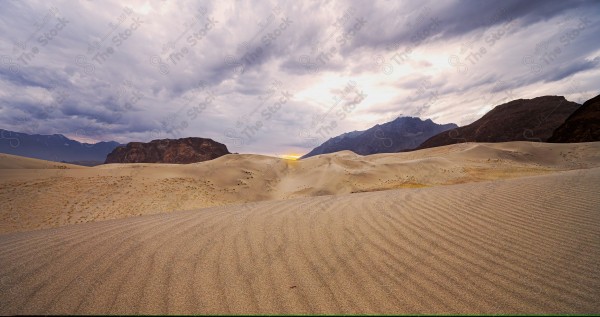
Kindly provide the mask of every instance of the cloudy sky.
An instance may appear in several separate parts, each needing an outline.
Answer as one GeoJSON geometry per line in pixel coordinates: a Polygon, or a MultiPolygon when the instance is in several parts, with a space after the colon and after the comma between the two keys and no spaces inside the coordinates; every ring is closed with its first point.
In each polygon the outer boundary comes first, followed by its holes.
{"type": "Polygon", "coordinates": [[[113,140],[123,142],[192,136],[207,137],[226,144],[232,152],[278,155],[294,153],[303,154],[332,136],[354,130],[362,130],[401,116],[415,116],[441,123],[469,124],[498,104],[515,99],[557,94],[579,103],[600,93],[600,3],[596,1],[311,1],[129,1],[7,1],[2,1],[0,47],[0,128],[27,133],[51,134],[59,133],[81,141],[113,140]]]}

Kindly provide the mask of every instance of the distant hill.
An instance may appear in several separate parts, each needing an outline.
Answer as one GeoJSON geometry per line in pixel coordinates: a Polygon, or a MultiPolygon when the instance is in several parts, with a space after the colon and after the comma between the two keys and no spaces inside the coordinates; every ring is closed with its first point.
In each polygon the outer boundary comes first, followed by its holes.
{"type": "Polygon", "coordinates": [[[102,161],[72,161],[68,162],[64,161],[61,161],[61,163],[66,163],[75,165],[91,167],[101,165],[105,163],[102,161]]]}
{"type": "Polygon", "coordinates": [[[600,95],[599,95],[587,101],[567,118],[564,123],[559,126],[553,133],[552,137],[548,138],[548,142],[561,143],[593,142],[600,141],[600,95]]]}
{"type": "Polygon", "coordinates": [[[563,96],[544,96],[531,99],[519,99],[497,106],[475,122],[468,125],[450,130],[433,136],[421,144],[417,149],[421,149],[465,142],[497,142],[520,141],[535,141],[542,142],[547,140],[556,128],[562,124],[580,105],[574,102],[567,101],[563,96]]]}
{"type": "Polygon", "coordinates": [[[392,121],[382,124],[378,124],[368,130],[348,132],[335,137],[331,138],[302,157],[306,158],[317,155],[336,152],[344,150],[349,150],[362,155],[366,155],[380,153],[392,153],[415,148],[428,138],[441,132],[458,127],[452,123],[443,125],[437,124],[429,119],[423,121],[419,118],[413,117],[400,117],[392,121]]]}
{"type": "Polygon", "coordinates": [[[47,135],[34,134],[33,135],[0,129],[0,153],[3,153],[58,162],[88,162],[85,164],[102,163],[105,159],[107,154],[120,145],[117,141],[101,142],[94,144],[82,143],[68,138],[61,134],[47,135]]]}
{"type": "Polygon", "coordinates": [[[165,163],[186,164],[211,160],[230,153],[224,144],[205,138],[190,137],[175,140],[171,139],[155,140],[148,143],[136,142],[131,142],[124,146],[120,146],[114,149],[106,158],[105,163],[165,163]]]}

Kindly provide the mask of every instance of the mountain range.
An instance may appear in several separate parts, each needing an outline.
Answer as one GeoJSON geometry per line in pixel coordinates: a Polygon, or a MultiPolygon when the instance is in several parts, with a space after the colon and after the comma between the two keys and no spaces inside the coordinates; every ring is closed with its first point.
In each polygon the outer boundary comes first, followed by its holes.
{"type": "Polygon", "coordinates": [[[59,162],[66,162],[83,165],[95,165],[102,164],[106,158],[107,154],[114,150],[120,143],[112,141],[106,142],[101,142],[93,144],[83,143],[70,139],[61,134],[46,135],[34,134],[33,135],[0,129],[0,153],[3,153],[59,162]]]}
{"type": "MultiPolygon", "coordinates": [[[[460,127],[455,124],[438,124],[429,119],[424,120],[414,117],[400,117],[392,121],[374,126],[366,130],[348,132],[331,138],[300,158],[347,150],[363,155],[409,151],[466,142],[498,142],[517,141],[558,142],[563,143],[600,141],[600,95],[587,101],[582,105],[568,101],[563,96],[544,96],[531,99],[518,99],[497,106],[473,123],[460,127]]],[[[132,142],[126,145],[111,141],[92,144],[78,142],[60,134],[46,135],[22,133],[0,129],[0,153],[4,153],[52,161],[65,162],[90,166],[105,163],[133,163],[137,162],[188,163],[212,159],[229,153],[226,146],[210,139],[196,138],[188,138],[176,140],[155,140],[149,143],[132,142]]]]}
{"type": "Polygon", "coordinates": [[[349,150],[362,155],[415,150],[466,142],[497,142],[520,141],[545,142],[587,142],[600,141],[600,95],[587,101],[581,106],[577,103],[566,100],[563,96],[542,96],[531,99],[518,99],[497,106],[473,123],[460,127],[454,124],[439,125],[428,119],[424,121],[419,118],[402,117],[390,122],[375,126],[365,131],[353,131],[331,138],[302,157],[306,158],[311,156],[345,150],[349,150]]]}
{"type": "Polygon", "coordinates": [[[344,150],[349,150],[362,155],[366,155],[380,153],[390,153],[413,149],[432,136],[451,129],[457,128],[457,125],[452,123],[443,125],[437,124],[430,119],[424,120],[414,117],[400,117],[392,121],[382,124],[378,124],[364,131],[356,131],[345,133],[330,139],[300,158],[306,158],[317,155],[336,152],[344,150]]]}
{"type": "Polygon", "coordinates": [[[497,142],[522,141],[545,142],[552,134],[580,105],[574,102],[567,101],[563,96],[543,96],[531,99],[518,99],[497,106],[488,112],[482,117],[471,124],[438,134],[423,142],[417,149],[422,149],[466,142],[497,142]]]}

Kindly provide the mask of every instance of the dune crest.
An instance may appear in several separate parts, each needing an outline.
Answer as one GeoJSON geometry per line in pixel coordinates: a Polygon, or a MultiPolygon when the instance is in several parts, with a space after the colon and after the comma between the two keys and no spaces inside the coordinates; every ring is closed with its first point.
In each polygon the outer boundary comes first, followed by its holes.
{"type": "Polygon", "coordinates": [[[70,224],[200,208],[261,201],[406,188],[426,187],[546,174],[561,171],[596,167],[600,166],[600,143],[552,144],[521,142],[503,143],[466,143],[412,152],[361,156],[348,151],[312,157],[304,160],[294,161],[259,155],[226,155],[210,161],[185,165],[167,164],[111,164],[89,168],[22,158],[8,155],[0,156],[0,198],[4,202],[0,213],[0,233],[55,227],[70,224]]]}

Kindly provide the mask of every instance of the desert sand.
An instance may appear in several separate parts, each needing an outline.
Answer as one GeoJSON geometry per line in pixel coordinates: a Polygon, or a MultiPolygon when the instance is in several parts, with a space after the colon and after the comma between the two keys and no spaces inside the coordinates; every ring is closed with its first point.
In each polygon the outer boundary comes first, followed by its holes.
{"type": "MultiPolygon", "coordinates": [[[[543,313],[600,313],[600,167],[540,175],[471,183],[268,201],[118,219],[0,235],[0,314],[141,314],[356,313],[460,313],[464,314],[543,313]]],[[[365,166],[390,157],[380,156],[353,164],[365,166]]],[[[483,158],[476,155],[490,146],[471,147],[475,161],[483,158]]],[[[523,144],[500,145],[503,151],[521,149],[523,144]]],[[[470,149],[455,149],[447,156],[462,155],[470,149]]],[[[439,159],[449,170],[455,164],[449,159],[439,159]]],[[[569,147],[564,147],[574,155],[587,156],[569,147]]],[[[547,156],[548,163],[561,160],[547,156]]]]}
{"type": "Polygon", "coordinates": [[[294,161],[259,155],[235,154],[227,155],[211,161],[185,165],[157,164],[111,164],[94,167],[83,167],[0,154],[0,233],[5,233],[57,227],[72,224],[218,206],[237,205],[252,202],[408,188],[420,188],[549,174],[559,171],[587,169],[600,166],[600,142],[572,144],[552,144],[521,142],[502,143],[465,143],[411,152],[362,156],[347,151],[312,157],[304,160],[294,161]]]}

